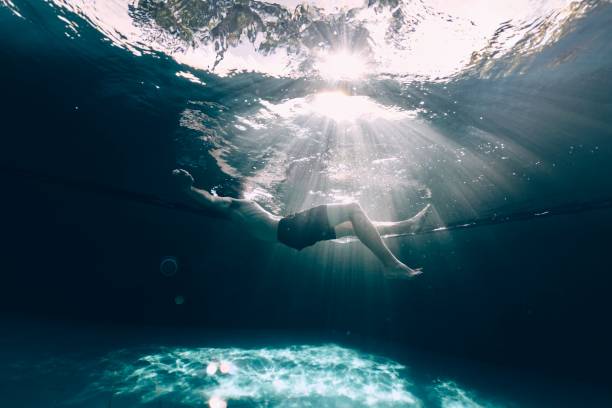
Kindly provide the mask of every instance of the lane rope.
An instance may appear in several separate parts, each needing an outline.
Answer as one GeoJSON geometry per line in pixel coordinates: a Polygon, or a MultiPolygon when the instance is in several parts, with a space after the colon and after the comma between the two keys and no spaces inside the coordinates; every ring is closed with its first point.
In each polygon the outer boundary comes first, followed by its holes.
{"type": "MultiPolygon", "coordinates": [[[[215,218],[224,218],[218,214],[208,210],[199,209],[183,203],[166,199],[151,193],[137,192],[87,180],[73,179],[45,174],[29,170],[0,165],[0,172],[11,176],[49,185],[57,185],[75,191],[98,194],[114,198],[172,210],[190,213],[197,215],[215,218]]],[[[387,238],[426,234],[463,229],[481,227],[514,222],[524,221],[562,215],[568,215],[607,209],[612,208],[612,197],[584,202],[568,203],[544,208],[524,210],[510,213],[494,213],[489,216],[467,220],[461,220],[449,223],[442,227],[424,229],[415,233],[394,234],[385,236],[387,238]]]]}

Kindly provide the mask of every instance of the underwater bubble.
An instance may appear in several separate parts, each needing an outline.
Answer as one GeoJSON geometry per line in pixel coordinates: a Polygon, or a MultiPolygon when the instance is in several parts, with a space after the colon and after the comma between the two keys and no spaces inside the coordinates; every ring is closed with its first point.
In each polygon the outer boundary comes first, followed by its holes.
{"type": "Polygon", "coordinates": [[[178,262],[175,257],[169,256],[165,257],[163,257],[160,263],[160,271],[164,276],[169,277],[173,276],[177,273],[178,269],[178,262]]]}
{"type": "Polygon", "coordinates": [[[208,364],[206,369],[206,373],[210,376],[214,375],[217,371],[218,367],[218,364],[214,362],[212,362],[208,364]]]}
{"type": "Polygon", "coordinates": [[[227,402],[222,399],[218,397],[214,396],[208,402],[210,408],[226,408],[227,406],[227,402]]]}
{"type": "Polygon", "coordinates": [[[232,364],[226,361],[222,361],[219,366],[219,368],[220,372],[224,374],[228,374],[232,372],[233,371],[233,367],[232,364]]]}

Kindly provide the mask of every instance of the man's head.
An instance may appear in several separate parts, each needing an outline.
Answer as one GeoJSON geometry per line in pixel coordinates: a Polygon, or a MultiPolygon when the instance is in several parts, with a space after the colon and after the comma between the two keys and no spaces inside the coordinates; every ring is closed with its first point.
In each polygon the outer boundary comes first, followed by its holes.
{"type": "Polygon", "coordinates": [[[192,187],[194,183],[194,179],[191,174],[187,171],[183,169],[176,169],[172,171],[172,175],[177,185],[180,190],[188,190],[192,187]]]}

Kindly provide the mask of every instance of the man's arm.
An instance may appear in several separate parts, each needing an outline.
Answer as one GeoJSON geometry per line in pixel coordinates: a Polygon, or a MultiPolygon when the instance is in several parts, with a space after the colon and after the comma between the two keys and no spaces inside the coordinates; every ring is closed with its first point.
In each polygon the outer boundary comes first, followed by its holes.
{"type": "Polygon", "coordinates": [[[233,199],[229,197],[221,197],[213,195],[208,192],[204,190],[199,189],[192,186],[187,192],[187,196],[189,197],[191,201],[199,207],[219,212],[226,213],[229,209],[233,199]]]}
{"type": "Polygon", "coordinates": [[[229,209],[233,199],[229,197],[219,197],[211,194],[204,190],[193,187],[194,180],[190,173],[182,169],[174,169],[172,174],[177,184],[178,189],[184,194],[195,207],[213,211],[221,214],[222,215],[227,215],[229,209]]]}

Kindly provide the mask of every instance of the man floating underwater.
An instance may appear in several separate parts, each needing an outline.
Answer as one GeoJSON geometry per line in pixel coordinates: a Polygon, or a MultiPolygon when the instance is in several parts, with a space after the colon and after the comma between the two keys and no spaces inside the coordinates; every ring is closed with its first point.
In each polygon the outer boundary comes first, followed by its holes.
{"type": "Polygon", "coordinates": [[[217,196],[193,186],[194,180],[190,173],[182,169],[175,169],[172,173],[182,194],[199,207],[216,213],[238,224],[255,238],[270,242],[279,242],[292,248],[299,250],[321,241],[351,236],[357,237],[384,264],[386,277],[394,279],[410,279],[423,273],[420,268],[412,269],[396,258],[386,245],[381,236],[399,234],[414,233],[420,230],[431,209],[431,204],[427,205],[412,218],[396,222],[383,222],[371,221],[357,202],[336,204],[320,205],[286,217],[277,216],[267,211],[253,200],[217,196]]]}

